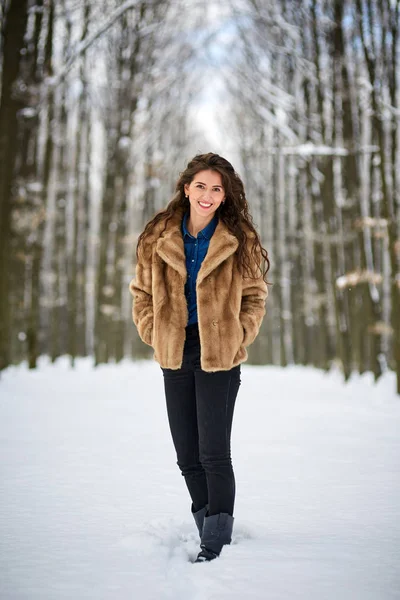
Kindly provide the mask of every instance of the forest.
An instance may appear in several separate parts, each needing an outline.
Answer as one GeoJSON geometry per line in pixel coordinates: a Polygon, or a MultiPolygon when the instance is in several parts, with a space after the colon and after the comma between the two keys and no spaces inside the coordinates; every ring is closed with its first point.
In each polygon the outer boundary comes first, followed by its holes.
{"type": "Polygon", "coordinates": [[[175,182],[191,157],[198,152],[216,151],[230,160],[244,181],[251,214],[271,263],[267,311],[260,334],[249,351],[251,364],[308,365],[325,370],[340,368],[346,381],[355,373],[372,372],[376,380],[388,370],[397,372],[397,391],[400,395],[400,41],[400,0],[145,0],[0,0],[0,370],[24,361],[34,369],[40,356],[69,356],[72,366],[77,357],[92,356],[95,364],[148,357],[152,351],[140,341],[132,322],[129,283],[134,274],[136,242],[147,221],[172,198],[175,182]]]}

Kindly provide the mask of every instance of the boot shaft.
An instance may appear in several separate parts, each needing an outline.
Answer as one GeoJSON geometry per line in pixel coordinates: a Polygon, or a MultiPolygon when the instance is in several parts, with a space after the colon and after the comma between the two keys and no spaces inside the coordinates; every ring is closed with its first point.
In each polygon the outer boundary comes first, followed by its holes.
{"type": "Polygon", "coordinates": [[[219,513],[218,515],[204,516],[203,531],[201,537],[201,548],[204,550],[209,550],[219,556],[223,546],[231,543],[232,534],[234,519],[232,516],[226,513],[219,513]]]}

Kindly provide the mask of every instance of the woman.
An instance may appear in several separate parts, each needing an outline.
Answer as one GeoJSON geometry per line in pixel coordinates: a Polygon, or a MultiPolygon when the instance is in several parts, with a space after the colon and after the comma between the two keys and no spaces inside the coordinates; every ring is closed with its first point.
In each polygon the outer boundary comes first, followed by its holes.
{"type": "Polygon", "coordinates": [[[192,502],[192,512],[201,540],[201,550],[195,562],[209,561],[217,557],[223,546],[231,541],[235,492],[235,480],[231,462],[230,441],[234,406],[240,383],[240,364],[247,359],[247,348],[256,338],[265,312],[265,302],[268,292],[264,278],[269,268],[268,253],[263,249],[249,213],[242,181],[227,160],[215,153],[194,156],[178,180],[175,195],[169,204],[148,223],[138,239],[136,277],[129,285],[133,297],[133,320],[143,341],[154,348],[154,358],[160,365],[163,372],[168,418],[180,470],[185,479],[192,502]],[[263,257],[266,264],[266,271],[261,267],[263,257]]]}

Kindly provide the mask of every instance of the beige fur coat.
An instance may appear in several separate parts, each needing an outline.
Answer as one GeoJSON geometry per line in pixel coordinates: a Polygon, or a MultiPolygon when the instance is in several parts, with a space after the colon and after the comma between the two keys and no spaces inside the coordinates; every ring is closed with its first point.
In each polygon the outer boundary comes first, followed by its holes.
{"type": "MultiPolygon", "coordinates": [[[[265,303],[268,293],[267,286],[261,276],[257,279],[244,278],[239,271],[235,254],[239,242],[229,231],[225,224],[219,220],[198,274],[196,286],[198,320],[201,350],[201,368],[208,372],[228,370],[248,359],[246,348],[256,339],[265,311],[265,303]]],[[[188,312],[184,290],[187,274],[183,238],[181,230],[183,211],[179,210],[174,214],[163,233],[164,223],[159,223],[140,248],[135,278],[129,285],[133,298],[133,320],[143,341],[154,348],[154,358],[163,368],[178,369],[182,364],[188,312]]]]}

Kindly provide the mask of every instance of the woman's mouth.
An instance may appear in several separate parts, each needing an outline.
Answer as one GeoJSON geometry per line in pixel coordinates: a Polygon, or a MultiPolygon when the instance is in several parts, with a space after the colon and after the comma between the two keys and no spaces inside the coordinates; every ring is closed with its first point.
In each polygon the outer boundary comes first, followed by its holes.
{"type": "Polygon", "coordinates": [[[199,205],[203,208],[207,209],[211,207],[213,205],[210,203],[198,202],[199,205]]]}

